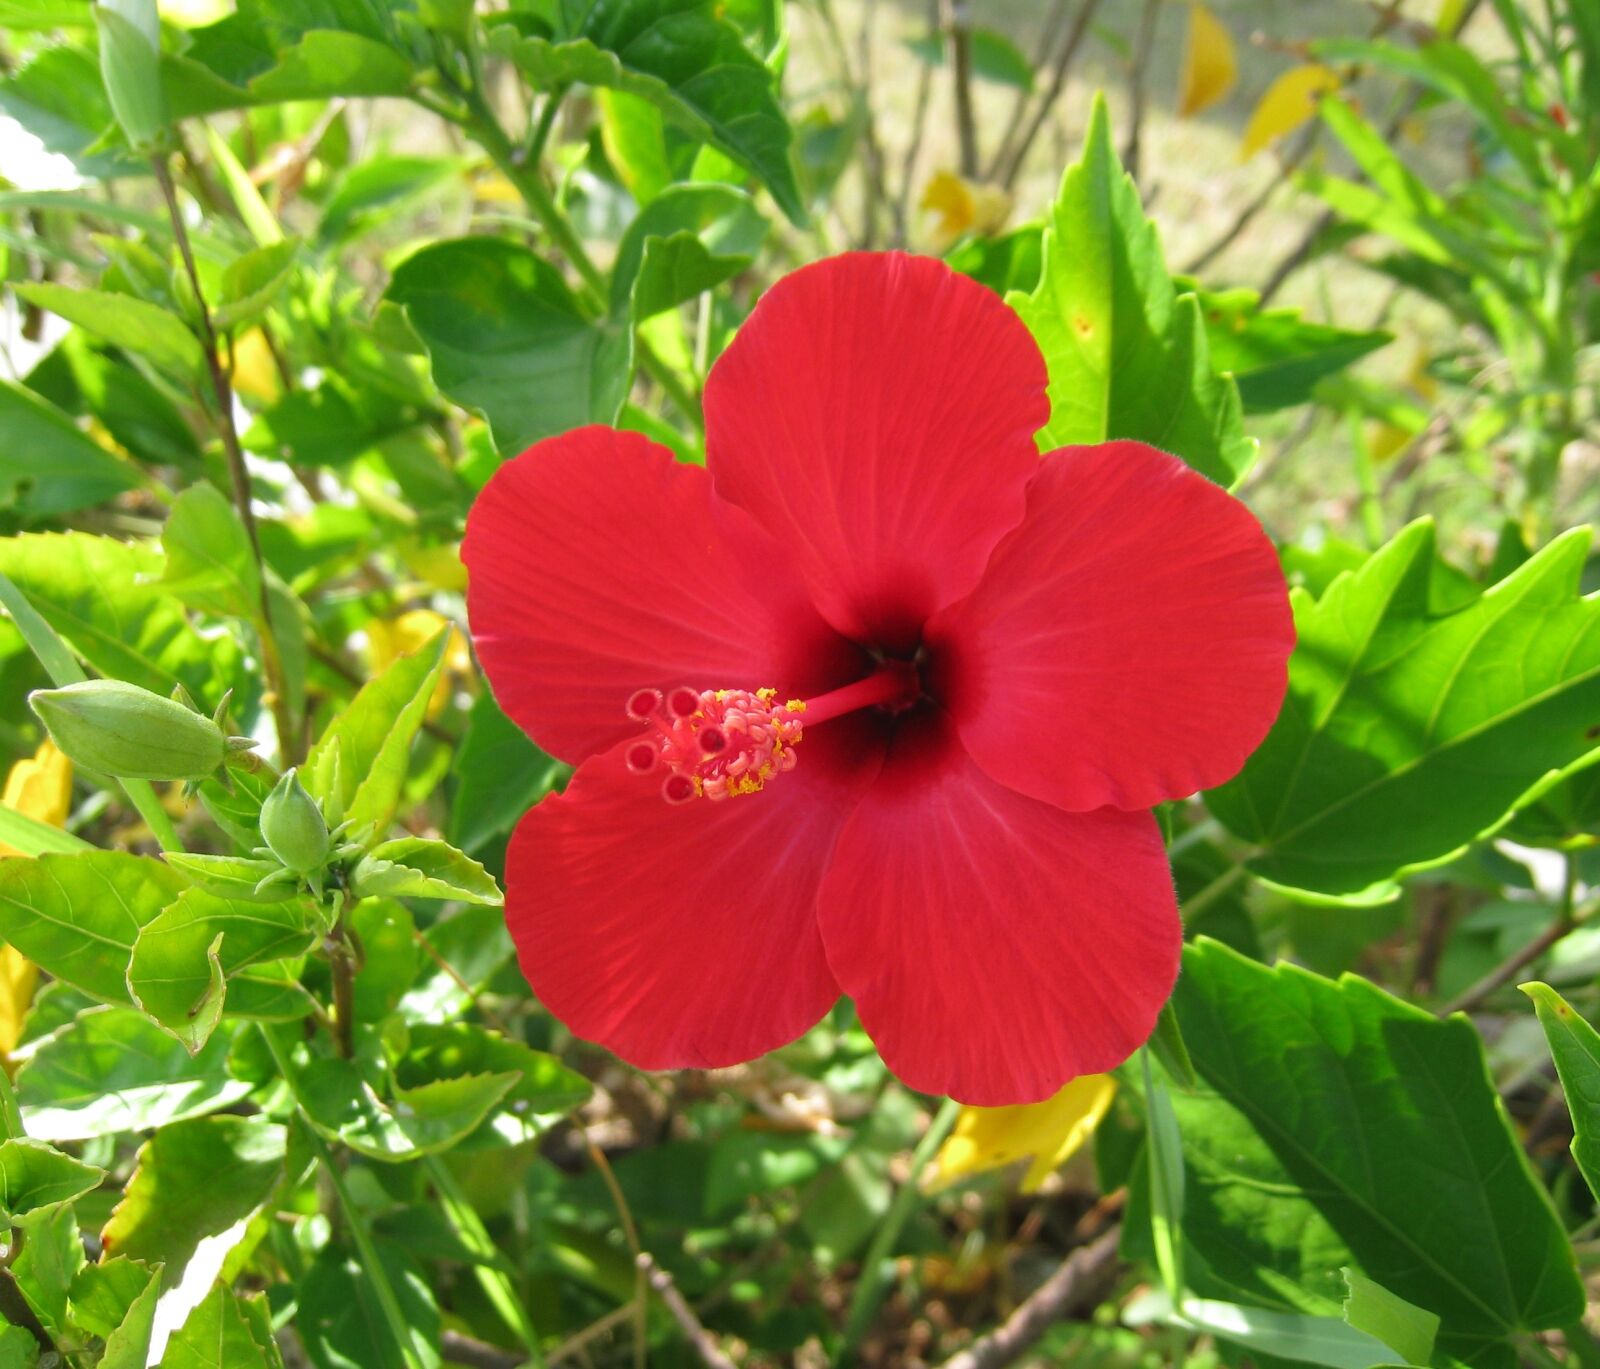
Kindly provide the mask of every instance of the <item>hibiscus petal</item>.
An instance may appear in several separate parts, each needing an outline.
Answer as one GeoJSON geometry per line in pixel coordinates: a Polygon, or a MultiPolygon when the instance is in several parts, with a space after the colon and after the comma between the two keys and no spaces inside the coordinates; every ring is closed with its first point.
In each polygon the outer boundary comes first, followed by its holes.
{"type": "Polygon", "coordinates": [[[801,740],[797,768],[774,779],[758,795],[670,805],[659,794],[660,776],[635,776],[626,769],[622,746],[583,763],[566,790],[534,807],[516,829],[507,856],[507,919],[525,976],[542,1003],[581,1037],[599,1043],[641,1069],[721,1067],[749,1060],[794,1039],[815,1024],[839,995],[816,926],[816,894],[839,828],[878,764],[871,747],[860,748],[860,729],[846,727],[801,740]]]}
{"type": "Polygon", "coordinates": [[[1175,458],[1139,443],[1118,442],[1055,451],[1042,460],[1021,525],[999,545],[976,591],[928,625],[936,692],[949,710],[971,755],[993,778],[1018,791],[1075,812],[1108,805],[1138,810],[1215,785],[1235,774],[1272,725],[1284,697],[1294,632],[1284,579],[1271,542],[1246,506],[1175,458]]]}
{"type": "Polygon", "coordinates": [[[1151,814],[1109,809],[1074,815],[1003,788],[973,765],[945,723],[935,723],[908,737],[902,733],[880,775],[841,831],[817,906],[830,966],[892,1071],[913,1088],[985,1107],[1029,1103],[1050,1097],[1071,1077],[1112,1069],[1148,1037],[1177,977],[1182,928],[1159,830],[1151,814]]]}
{"type": "Polygon", "coordinates": [[[625,713],[626,700],[641,688],[777,688],[800,696],[828,688],[859,673],[859,655],[822,622],[784,558],[746,515],[717,501],[704,470],[674,462],[670,452],[636,434],[589,426],[540,443],[498,469],[471,509],[462,554],[469,571],[468,612],[475,646],[502,709],[553,754],[573,764],[640,731],[625,713]]]}
{"type": "Polygon", "coordinates": [[[807,266],[771,286],[712,371],[705,391],[708,461],[719,494],[746,509],[791,553],[823,616],[852,640],[892,648],[912,646],[927,614],[970,590],[996,542],[1022,516],[1025,485],[1037,462],[1033,434],[1049,417],[1044,360],[1024,324],[997,296],[936,260],[898,254],[852,253],[807,266]]]}

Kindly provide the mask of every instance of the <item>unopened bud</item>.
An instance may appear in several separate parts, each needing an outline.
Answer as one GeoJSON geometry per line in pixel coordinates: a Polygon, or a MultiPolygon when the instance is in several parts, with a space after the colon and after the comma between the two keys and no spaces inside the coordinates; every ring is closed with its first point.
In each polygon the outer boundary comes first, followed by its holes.
{"type": "Polygon", "coordinates": [[[215,722],[181,703],[121,680],[89,680],[54,689],[33,691],[28,702],[62,752],[77,765],[117,777],[164,781],[197,780],[209,776],[222,764],[230,742],[215,722]]]}
{"type": "Polygon", "coordinates": [[[260,819],[261,835],[268,848],[285,867],[298,873],[307,873],[321,869],[326,860],[331,846],[328,828],[318,805],[299,782],[296,769],[289,768],[262,804],[260,819]]]}

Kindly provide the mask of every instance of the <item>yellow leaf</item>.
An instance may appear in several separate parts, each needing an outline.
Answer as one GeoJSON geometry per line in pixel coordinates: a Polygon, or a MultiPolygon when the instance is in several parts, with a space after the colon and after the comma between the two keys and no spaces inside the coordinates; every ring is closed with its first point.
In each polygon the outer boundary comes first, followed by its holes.
{"type": "MultiPolygon", "coordinates": [[[[53,826],[63,827],[71,805],[72,764],[48,738],[31,758],[16,762],[8,773],[0,803],[28,817],[53,826]]],[[[38,968],[13,947],[0,943],[0,1060],[6,1060],[20,1040],[25,1019],[33,997],[38,977],[38,968]]],[[[0,842],[0,857],[22,857],[21,851],[0,842]]]]}
{"type": "Polygon", "coordinates": [[[1032,1161],[1022,1183],[1023,1192],[1035,1192],[1049,1176],[1088,1140],[1108,1109],[1115,1092],[1115,1081],[1108,1075],[1088,1075],[1072,1080],[1051,1098],[1039,1103],[995,1108],[965,1107],[938,1155],[930,1189],[940,1189],[970,1175],[1005,1166],[1026,1157],[1032,1161]]]}
{"type": "Polygon", "coordinates": [[[257,326],[242,334],[235,342],[232,355],[232,385],[237,392],[259,402],[270,403],[279,397],[281,390],[280,377],[270,345],[261,328],[257,326]]]}
{"type": "Polygon", "coordinates": [[[405,539],[396,544],[396,552],[411,573],[434,588],[449,592],[465,592],[467,585],[467,573],[459,555],[459,544],[453,543],[425,545],[416,539],[405,539]]]}
{"type": "Polygon", "coordinates": [[[445,650],[444,667],[426,710],[426,717],[432,720],[446,707],[459,680],[470,675],[472,670],[470,650],[464,635],[443,616],[430,609],[416,609],[405,612],[390,620],[372,619],[366,625],[369,663],[375,675],[380,673],[401,656],[414,653],[448,626],[450,634],[445,650]]]}
{"type": "Polygon", "coordinates": [[[1272,142],[1292,132],[1313,117],[1320,97],[1339,88],[1339,77],[1327,67],[1311,64],[1293,68],[1279,76],[1267,89],[1253,111],[1244,133],[1240,150],[1240,160],[1247,160],[1272,142]]]}
{"type": "Polygon", "coordinates": [[[1200,0],[1191,0],[1187,33],[1181,68],[1178,107],[1178,117],[1187,117],[1198,113],[1222,100],[1235,86],[1237,75],[1237,62],[1233,41],[1227,29],[1200,0]]]}

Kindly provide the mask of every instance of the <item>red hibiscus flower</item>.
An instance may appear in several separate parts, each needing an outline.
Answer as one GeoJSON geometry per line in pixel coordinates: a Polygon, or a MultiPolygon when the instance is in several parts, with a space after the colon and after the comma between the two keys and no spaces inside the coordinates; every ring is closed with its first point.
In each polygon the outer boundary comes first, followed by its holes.
{"type": "Polygon", "coordinates": [[[550,753],[578,766],[569,787],[526,815],[509,846],[507,918],[534,992],[571,1029],[642,1068],[715,1067],[748,1060],[795,1039],[846,993],[891,1069],[913,1088],[987,1106],[1045,1099],[1071,1077],[1114,1067],[1146,1039],[1177,975],[1181,928],[1154,805],[1227,780],[1265,734],[1281,704],[1294,632],[1272,544],[1245,506],[1173,457],[1131,441],[1037,453],[1033,435],[1048,417],[1045,363],[1025,326],[995,295],[930,258],[852,253],[804,268],[770,288],[712,372],[706,390],[707,466],[700,470],[638,435],[593,426],[542,442],[498,470],[471,511],[464,548],[472,635],[499,703],[550,753]]]}

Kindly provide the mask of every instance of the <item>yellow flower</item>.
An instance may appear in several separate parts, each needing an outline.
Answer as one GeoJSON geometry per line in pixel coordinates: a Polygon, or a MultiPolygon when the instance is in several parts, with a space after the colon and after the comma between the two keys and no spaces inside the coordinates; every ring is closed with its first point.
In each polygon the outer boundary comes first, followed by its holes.
{"type": "MultiPolygon", "coordinates": [[[[26,816],[57,827],[63,826],[70,810],[72,764],[48,738],[31,758],[15,762],[7,777],[0,803],[26,816]]],[[[21,1038],[23,1024],[37,984],[38,968],[12,946],[0,944],[0,1057],[7,1057],[21,1038]]],[[[23,857],[23,852],[0,842],[0,857],[23,857]]]]}
{"type": "Polygon", "coordinates": [[[1108,1075],[1088,1075],[1073,1079],[1054,1096],[1040,1103],[993,1108],[965,1107],[938,1155],[930,1189],[941,1189],[972,1175],[1005,1166],[1026,1157],[1032,1161],[1022,1181],[1022,1192],[1036,1192],[1053,1172],[1084,1145],[1106,1113],[1115,1092],[1115,1081],[1108,1075]]]}
{"type": "Polygon", "coordinates": [[[1000,188],[971,182],[948,170],[936,172],[926,186],[919,206],[934,217],[930,228],[931,246],[941,252],[968,233],[983,235],[991,234],[1003,227],[1011,208],[1011,197],[1000,188]]]}
{"type": "Polygon", "coordinates": [[[426,710],[427,719],[434,719],[447,705],[458,680],[469,677],[472,671],[471,655],[465,636],[442,615],[430,609],[413,609],[389,620],[373,619],[366,624],[369,662],[374,673],[380,673],[401,656],[414,653],[446,627],[450,626],[450,636],[446,647],[443,670],[426,710]]]}

